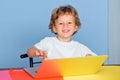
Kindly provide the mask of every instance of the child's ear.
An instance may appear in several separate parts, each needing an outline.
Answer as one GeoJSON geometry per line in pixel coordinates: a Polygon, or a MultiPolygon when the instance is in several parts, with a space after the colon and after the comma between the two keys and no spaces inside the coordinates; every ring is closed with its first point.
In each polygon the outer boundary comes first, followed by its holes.
{"type": "Polygon", "coordinates": [[[57,33],[55,26],[53,26],[52,29],[53,32],[56,33],[57,33]]]}
{"type": "Polygon", "coordinates": [[[75,31],[79,30],[78,29],[78,26],[75,26],[75,31]]]}

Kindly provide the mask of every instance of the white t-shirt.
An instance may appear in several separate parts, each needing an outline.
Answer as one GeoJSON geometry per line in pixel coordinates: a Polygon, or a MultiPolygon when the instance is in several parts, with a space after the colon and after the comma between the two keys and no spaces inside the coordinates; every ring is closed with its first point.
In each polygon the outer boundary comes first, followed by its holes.
{"type": "Polygon", "coordinates": [[[64,42],[60,41],[55,37],[47,37],[45,38],[36,44],[34,46],[39,49],[41,50],[45,50],[47,53],[47,59],[63,58],[78,57],[83,57],[87,54],[90,53],[88,54],[97,55],[94,53],[84,45],[76,41],[73,41],[73,40],[69,42],[64,42]]]}

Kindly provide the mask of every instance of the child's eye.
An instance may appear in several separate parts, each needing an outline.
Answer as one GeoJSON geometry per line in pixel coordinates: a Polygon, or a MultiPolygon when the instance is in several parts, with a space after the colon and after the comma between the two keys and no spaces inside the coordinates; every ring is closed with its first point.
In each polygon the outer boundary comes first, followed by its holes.
{"type": "Polygon", "coordinates": [[[59,23],[59,25],[62,25],[64,23],[59,23]]]}
{"type": "Polygon", "coordinates": [[[72,24],[72,22],[68,22],[68,24],[72,24]]]}

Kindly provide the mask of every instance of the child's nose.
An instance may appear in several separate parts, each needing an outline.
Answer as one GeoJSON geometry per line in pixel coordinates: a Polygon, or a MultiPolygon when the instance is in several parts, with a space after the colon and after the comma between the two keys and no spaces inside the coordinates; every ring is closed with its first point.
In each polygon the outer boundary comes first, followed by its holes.
{"type": "Polygon", "coordinates": [[[68,24],[64,23],[64,28],[68,27],[68,24]]]}

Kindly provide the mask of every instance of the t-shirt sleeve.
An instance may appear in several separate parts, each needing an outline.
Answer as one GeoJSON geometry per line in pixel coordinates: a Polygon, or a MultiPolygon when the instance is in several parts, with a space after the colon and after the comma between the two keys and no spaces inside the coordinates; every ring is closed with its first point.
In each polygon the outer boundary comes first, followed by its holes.
{"type": "Polygon", "coordinates": [[[96,54],[87,47],[85,48],[86,50],[86,55],[89,54],[94,55],[92,56],[96,56],[96,54]]]}
{"type": "Polygon", "coordinates": [[[87,55],[85,54],[90,54],[94,56],[96,56],[96,54],[86,46],[82,44],[79,45],[82,47],[82,52],[84,53],[81,53],[85,56],[87,55]]]}
{"type": "Polygon", "coordinates": [[[48,45],[49,41],[49,38],[45,38],[41,40],[33,46],[35,46],[35,47],[41,50],[47,50],[48,45]]]}

